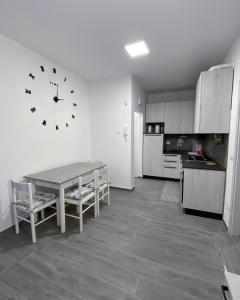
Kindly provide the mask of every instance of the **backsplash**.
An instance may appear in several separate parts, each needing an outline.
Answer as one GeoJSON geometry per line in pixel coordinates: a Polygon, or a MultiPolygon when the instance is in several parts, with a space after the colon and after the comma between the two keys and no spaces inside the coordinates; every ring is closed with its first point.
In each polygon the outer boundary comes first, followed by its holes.
{"type": "Polygon", "coordinates": [[[193,149],[193,145],[199,144],[203,144],[204,142],[204,137],[201,135],[187,134],[189,135],[183,135],[175,134],[177,135],[172,134],[170,135],[166,134],[165,136],[164,134],[164,151],[178,150],[181,151],[185,152],[192,151],[193,149]]]}
{"type": "Polygon", "coordinates": [[[209,157],[215,160],[220,164],[226,168],[227,164],[227,160],[228,144],[228,134],[224,134],[222,135],[223,139],[221,144],[217,145],[216,144],[214,140],[213,135],[207,135],[204,142],[204,146],[203,146],[205,151],[209,157]]]}
{"type": "Polygon", "coordinates": [[[194,151],[196,144],[201,144],[203,152],[207,154],[211,158],[216,161],[223,166],[226,167],[227,163],[228,137],[228,134],[222,134],[222,141],[218,146],[215,142],[214,135],[212,134],[191,134],[183,135],[175,134],[177,135],[172,134],[170,135],[166,134],[164,137],[164,151],[166,152],[170,151],[187,152],[194,151]]]}

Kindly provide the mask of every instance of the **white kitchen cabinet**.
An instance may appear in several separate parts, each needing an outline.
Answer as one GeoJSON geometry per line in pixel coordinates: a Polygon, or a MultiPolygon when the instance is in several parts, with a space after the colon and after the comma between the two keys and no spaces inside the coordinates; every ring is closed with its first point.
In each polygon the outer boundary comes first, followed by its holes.
{"type": "Polygon", "coordinates": [[[183,201],[183,207],[186,208],[196,210],[221,214],[223,213],[224,192],[225,180],[225,172],[223,171],[206,170],[198,169],[191,169],[185,168],[184,171],[183,201]]]}
{"type": "Polygon", "coordinates": [[[163,157],[163,177],[168,178],[176,179],[180,179],[180,155],[168,154],[164,154],[163,157]]]}
{"type": "Polygon", "coordinates": [[[146,104],[146,123],[156,123],[165,122],[165,103],[149,103],[151,104],[146,104]]]}
{"type": "Polygon", "coordinates": [[[181,101],[180,104],[180,133],[186,134],[189,133],[193,133],[193,128],[194,110],[194,102],[192,101],[181,101]]]}
{"type": "Polygon", "coordinates": [[[165,120],[164,133],[169,134],[175,133],[179,133],[180,127],[180,114],[181,116],[180,109],[180,102],[166,102],[165,105],[165,120]]]}
{"type": "Polygon", "coordinates": [[[162,173],[163,167],[162,168],[163,162],[163,135],[144,135],[144,139],[143,158],[143,175],[151,176],[162,177],[162,173]]]}
{"type": "Polygon", "coordinates": [[[233,77],[233,67],[227,67],[220,69],[214,69],[210,71],[202,72],[200,76],[197,88],[196,103],[195,111],[194,130],[195,133],[229,133],[230,124],[231,108],[232,89],[233,77]]]}

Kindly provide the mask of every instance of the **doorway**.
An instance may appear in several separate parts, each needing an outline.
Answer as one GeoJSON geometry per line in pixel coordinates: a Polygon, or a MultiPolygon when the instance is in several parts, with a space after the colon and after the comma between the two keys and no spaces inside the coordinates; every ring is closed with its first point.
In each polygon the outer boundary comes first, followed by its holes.
{"type": "Polygon", "coordinates": [[[142,177],[143,175],[142,167],[143,153],[143,114],[139,112],[134,112],[134,177],[142,177]]]}

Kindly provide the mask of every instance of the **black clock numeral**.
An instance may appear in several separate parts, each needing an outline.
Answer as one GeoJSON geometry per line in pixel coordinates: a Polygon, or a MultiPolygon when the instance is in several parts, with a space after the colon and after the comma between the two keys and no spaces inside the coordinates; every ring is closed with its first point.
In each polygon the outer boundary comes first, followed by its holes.
{"type": "Polygon", "coordinates": [[[53,73],[56,74],[56,68],[53,68],[53,73]]]}
{"type": "Polygon", "coordinates": [[[70,90],[72,91],[69,93],[73,94],[74,92],[74,90],[70,90]]]}
{"type": "Polygon", "coordinates": [[[25,93],[27,94],[31,94],[31,90],[25,89],[25,93]]]}
{"type": "Polygon", "coordinates": [[[50,85],[51,84],[58,87],[59,85],[57,83],[50,81],[50,85]]]}
{"type": "Polygon", "coordinates": [[[78,105],[75,103],[73,103],[73,106],[76,107],[78,105]]]}
{"type": "Polygon", "coordinates": [[[76,116],[72,115],[72,118],[75,119],[75,117],[76,116]]]}
{"type": "Polygon", "coordinates": [[[70,124],[66,123],[66,127],[69,127],[69,125],[70,124]]]}
{"type": "Polygon", "coordinates": [[[64,83],[67,79],[67,78],[66,76],[64,79],[64,83]]]}
{"type": "Polygon", "coordinates": [[[46,120],[43,120],[42,125],[44,126],[48,125],[47,124],[46,120]]]}
{"type": "Polygon", "coordinates": [[[35,77],[32,73],[31,73],[30,72],[29,77],[31,77],[34,81],[35,77]]]}
{"type": "Polygon", "coordinates": [[[40,66],[42,72],[46,71],[45,70],[43,66],[40,66]]]}
{"type": "Polygon", "coordinates": [[[56,130],[59,130],[59,126],[57,124],[56,126],[56,130]]]}
{"type": "Polygon", "coordinates": [[[36,108],[34,107],[30,109],[33,114],[36,110],[36,108]]]}

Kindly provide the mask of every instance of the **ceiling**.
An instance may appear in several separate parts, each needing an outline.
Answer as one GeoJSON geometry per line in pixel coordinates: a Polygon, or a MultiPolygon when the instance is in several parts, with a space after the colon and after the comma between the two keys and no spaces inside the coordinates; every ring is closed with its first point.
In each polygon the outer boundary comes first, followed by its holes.
{"type": "Polygon", "coordinates": [[[211,66],[221,63],[234,41],[240,33],[240,0],[84,0],[0,0],[0,32],[87,79],[96,80],[101,78],[131,74],[137,78],[147,91],[161,91],[174,90],[194,87],[200,71],[207,69],[211,66]],[[125,52],[124,44],[144,38],[150,49],[150,55],[136,59],[130,59],[125,52]]]}

